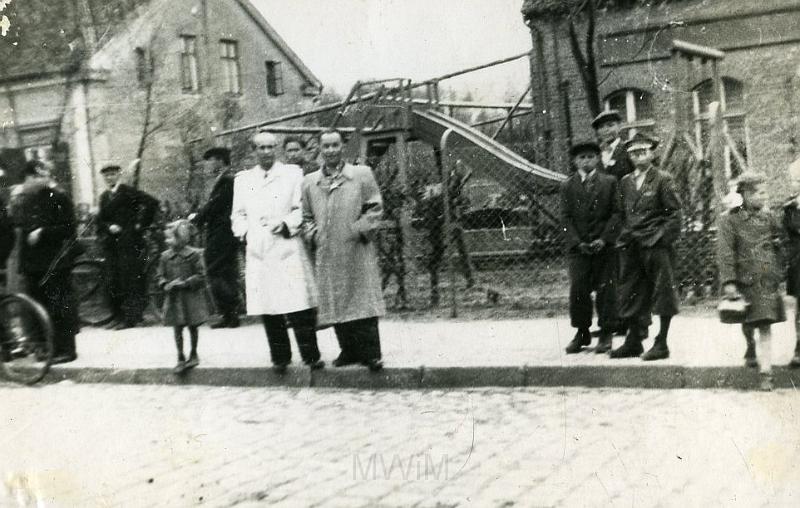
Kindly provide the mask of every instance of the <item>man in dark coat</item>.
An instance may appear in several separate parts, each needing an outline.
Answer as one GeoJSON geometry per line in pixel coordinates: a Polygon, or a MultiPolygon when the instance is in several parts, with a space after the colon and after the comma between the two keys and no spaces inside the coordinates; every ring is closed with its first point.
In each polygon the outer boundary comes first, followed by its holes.
{"type": "Polygon", "coordinates": [[[593,141],[584,141],[571,146],[570,153],[575,171],[569,179],[562,183],[560,191],[561,214],[565,230],[569,264],[570,290],[570,313],[571,325],[578,331],[566,349],[567,354],[577,353],[591,342],[590,328],[592,320],[592,291],[596,291],[596,306],[601,333],[595,353],[605,353],[611,349],[613,330],[616,325],[615,297],[616,253],[614,248],[620,221],[617,197],[617,180],[613,176],[600,172],[600,147],[593,141]]]}
{"type": "Polygon", "coordinates": [[[1,195],[0,198],[0,269],[4,269],[8,258],[14,246],[15,240],[15,235],[12,223],[7,211],[6,204],[1,195]]]}
{"type": "Polygon", "coordinates": [[[231,227],[231,214],[233,198],[234,174],[230,167],[230,150],[223,147],[215,147],[206,151],[203,156],[207,170],[217,176],[208,200],[196,214],[190,215],[190,220],[198,226],[204,226],[206,234],[206,247],[204,253],[207,275],[215,304],[221,316],[221,320],[211,325],[212,328],[234,328],[239,326],[239,312],[241,308],[239,280],[240,276],[238,258],[239,242],[233,234],[231,227]]]}
{"type": "Polygon", "coordinates": [[[654,150],[659,142],[638,132],[625,146],[635,167],[635,171],[625,176],[620,183],[619,194],[622,227],[617,242],[620,253],[621,266],[618,297],[620,317],[628,323],[629,328],[624,345],[610,353],[611,358],[638,357],[643,351],[641,342],[647,334],[651,312],[660,315],[660,330],[651,349],[641,357],[644,361],[668,358],[667,336],[671,319],[678,312],[679,302],[675,281],[673,264],[674,254],[673,244],[679,238],[681,219],[681,205],[671,176],[654,166],[654,150]]]}
{"type": "Polygon", "coordinates": [[[601,150],[602,171],[606,173],[614,176],[619,180],[634,170],[633,164],[630,160],[623,140],[621,136],[622,118],[620,112],[616,110],[602,111],[591,123],[596,132],[598,137],[601,150]]]}
{"type": "Polygon", "coordinates": [[[108,272],[110,302],[114,318],[110,326],[114,329],[123,329],[133,327],[141,320],[145,304],[147,281],[145,271],[148,254],[144,235],[145,231],[152,223],[158,208],[158,201],[146,193],[121,183],[121,167],[114,165],[102,167],[101,172],[108,189],[101,194],[98,218],[98,236],[105,253],[108,272]]]}
{"type": "MultiPolygon", "coordinates": [[[[800,303],[800,195],[793,197],[783,205],[783,225],[787,239],[786,246],[786,254],[788,262],[787,285],[787,294],[793,297],[800,303]]],[[[796,344],[794,354],[788,367],[795,368],[800,368],[800,305],[796,303],[795,320],[796,344]]],[[[752,337],[747,337],[748,345],[748,352],[755,351],[755,345],[752,337]]],[[[791,175],[794,184],[798,179],[795,175],[791,175]]]]}
{"type": "Polygon", "coordinates": [[[25,181],[16,192],[13,200],[12,219],[21,232],[20,271],[25,278],[27,290],[32,297],[45,307],[52,321],[54,330],[54,352],[53,363],[67,363],[77,359],[75,336],[79,330],[77,310],[71,288],[70,277],[71,268],[77,249],[74,207],[68,195],[55,184],[46,165],[40,161],[29,161],[24,168],[25,181]]]}

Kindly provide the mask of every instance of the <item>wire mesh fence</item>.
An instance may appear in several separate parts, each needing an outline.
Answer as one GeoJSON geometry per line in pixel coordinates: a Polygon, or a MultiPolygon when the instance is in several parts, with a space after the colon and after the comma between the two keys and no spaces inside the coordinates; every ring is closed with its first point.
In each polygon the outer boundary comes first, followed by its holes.
{"type": "MultiPolygon", "coordinates": [[[[530,313],[567,314],[569,286],[565,240],[559,207],[559,181],[535,178],[498,160],[496,156],[479,146],[456,139],[444,152],[422,141],[410,141],[403,151],[393,144],[382,157],[367,157],[364,161],[372,167],[384,199],[384,216],[376,242],[386,302],[391,312],[418,312],[436,315],[459,314],[524,316],[530,313]]],[[[672,174],[683,202],[683,233],[674,250],[681,295],[690,302],[716,295],[715,216],[712,200],[713,186],[708,165],[695,159],[689,147],[678,145],[663,168],[672,174]]],[[[217,140],[234,148],[233,166],[240,170],[254,163],[247,146],[255,129],[217,140]]],[[[518,136],[503,143],[525,158],[532,159],[533,144],[524,140],[529,128],[524,118],[513,121],[518,136]]],[[[306,155],[310,166],[319,167],[316,145],[311,143],[306,155]]],[[[312,141],[315,137],[308,132],[303,139],[312,141]]],[[[284,135],[276,128],[279,139],[284,135]]]]}

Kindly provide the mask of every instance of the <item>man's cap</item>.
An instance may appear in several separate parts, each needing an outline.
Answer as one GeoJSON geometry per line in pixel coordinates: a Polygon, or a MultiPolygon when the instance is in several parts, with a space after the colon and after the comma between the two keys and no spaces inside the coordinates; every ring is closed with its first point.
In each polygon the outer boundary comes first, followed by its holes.
{"type": "Polygon", "coordinates": [[[601,154],[601,149],[598,143],[593,140],[588,139],[586,140],[580,140],[574,143],[570,146],[569,153],[570,157],[574,157],[580,153],[589,151],[597,154],[601,154]]]}
{"type": "Polygon", "coordinates": [[[604,111],[597,115],[591,123],[592,127],[596,129],[603,124],[610,122],[622,122],[622,117],[621,113],[617,110],[607,110],[609,111],[604,111]]]}
{"type": "Polygon", "coordinates": [[[740,175],[737,180],[737,192],[741,192],[743,190],[747,188],[753,188],[758,185],[764,182],[765,180],[764,176],[758,173],[751,171],[746,171],[740,175]]]}
{"type": "Polygon", "coordinates": [[[202,155],[203,160],[208,160],[212,158],[216,158],[220,159],[224,161],[229,161],[231,152],[229,148],[223,147],[212,147],[204,152],[203,157],[202,155]]]}
{"type": "Polygon", "coordinates": [[[100,171],[101,174],[104,174],[112,172],[121,172],[121,167],[117,165],[108,165],[103,167],[100,171]]]}
{"type": "Polygon", "coordinates": [[[625,143],[626,151],[648,148],[652,150],[656,148],[660,141],[656,138],[648,136],[638,131],[633,137],[625,143]]]}

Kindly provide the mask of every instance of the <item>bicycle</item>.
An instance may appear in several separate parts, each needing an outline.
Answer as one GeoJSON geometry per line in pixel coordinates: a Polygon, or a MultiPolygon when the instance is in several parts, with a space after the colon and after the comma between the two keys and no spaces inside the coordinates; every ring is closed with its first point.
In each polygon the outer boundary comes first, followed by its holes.
{"type": "MultiPolygon", "coordinates": [[[[114,318],[110,303],[108,277],[105,258],[84,258],[76,261],[72,268],[72,284],[73,290],[78,297],[78,310],[81,323],[88,326],[102,326],[110,322],[114,318]]],[[[163,317],[162,312],[164,297],[163,292],[158,285],[157,276],[158,258],[152,256],[146,263],[144,274],[146,283],[144,316],[159,322],[163,317]]]]}
{"type": "Polygon", "coordinates": [[[44,307],[26,295],[19,293],[0,293],[0,366],[4,375],[9,379],[18,383],[31,385],[43,379],[51,365],[54,351],[53,340],[53,323],[44,307]]]}

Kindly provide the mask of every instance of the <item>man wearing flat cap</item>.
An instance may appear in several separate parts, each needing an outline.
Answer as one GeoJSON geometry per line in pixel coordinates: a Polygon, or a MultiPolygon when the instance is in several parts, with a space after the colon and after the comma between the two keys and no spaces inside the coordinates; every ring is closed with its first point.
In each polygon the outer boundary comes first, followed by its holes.
{"type": "Polygon", "coordinates": [[[595,141],[585,141],[574,144],[569,150],[574,174],[561,184],[560,197],[562,220],[565,228],[570,284],[569,308],[571,324],[578,331],[565,350],[567,354],[576,354],[591,343],[590,327],[593,313],[591,292],[596,291],[595,305],[601,332],[595,353],[605,353],[611,349],[613,329],[616,325],[615,294],[616,255],[614,248],[619,226],[619,214],[617,196],[617,180],[613,176],[600,172],[600,147],[595,141]]]}
{"type": "Polygon", "coordinates": [[[208,150],[203,154],[204,166],[207,172],[216,176],[208,201],[194,214],[189,217],[192,223],[205,228],[206,244],[204,255],[209,283],[214,301],[221,318],[218,322],[212,324],[211,328],[234,328],[239,326],[239,311],[241,307],[239,281],[239,267],[238,260],[239,242],[231,230],[231,218],[233,198],[234,174],[230,167],[230,149],[223,147],[215,147],[208,150]]]}
{"type": "Polygon", "coordinates": [[[660,316],[660,329],[653,346],[641,359],[648,361],[668,358],[667,335],[672,317],[677,314],[679,302],[673,266],[674,244],[680,235],[681,205],[671,176],[654,166],[655,151],[658,141],[638,132],[625,146],[636,170],[621,179],[619,193],[619,207],[621,215],[621,231],[617,241],[620,254],[620,272],[618,296],[619,316],[629,327],[624,344],[610,353],[611,358],[637,357],[643,353],[641,342],[647,335],[651,312],[660,316]]]}
{"type": "Polygon", "coordinates": [[[592,122],[592,126],[596,131],[601,151],[602,171],[614,176],[619,180],[634,169],[625,148],[625,143],[621,137],[622,116],[618,110],[602,111],[592,122]]]}
{"type": "Polygon", "coordinates": [[[108,189],[100,195],[98,218],[98,236],[105,253],[108,270],[110,304],[114,319],[109,326],[114,329],[123,329],[132,327],[142,320],[142,315],[146,301],[146,277],[144,272],[147,260],[147,249],[144,235],[146,230],[152,224],[159,205],[158,200],[146,193],[121,182],[122,170],[118,165],[107,165],[100,170],[108,189]]]}

